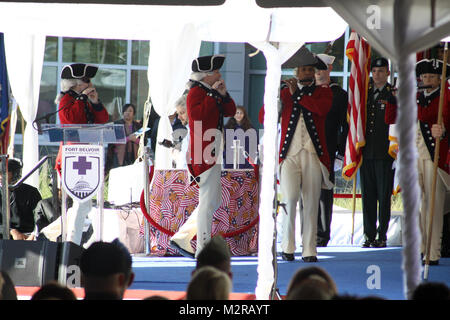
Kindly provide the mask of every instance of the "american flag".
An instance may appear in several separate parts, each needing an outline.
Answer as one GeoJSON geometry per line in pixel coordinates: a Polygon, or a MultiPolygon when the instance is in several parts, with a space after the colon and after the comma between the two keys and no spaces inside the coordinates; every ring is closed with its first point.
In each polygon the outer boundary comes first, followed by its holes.
{"type": "Polygon", "coordinates": [[[9,86],[6,66],[6,62],[4,46],[4,37],[3,33],[0,33],[0,153],[3,154],[7,153],[9,138],[9,126],[10,120],[9,109],[9,86]]]}
{"type": "Polygon", "coordinates": [[[344,162],[344,166],[342,172],[343,177],[347,180],[353,179],[361,164],[361,149],[365,144],[365,130],[367,94],[370,70],[370,58],[371,52],[369,44],[362,38],[356,32],[352,31],[347,45],[346,52],[348,59],[352,62],[351,67],[351,73],[348,92],[348,107],[347,118],[349,125],[344,162]]]}

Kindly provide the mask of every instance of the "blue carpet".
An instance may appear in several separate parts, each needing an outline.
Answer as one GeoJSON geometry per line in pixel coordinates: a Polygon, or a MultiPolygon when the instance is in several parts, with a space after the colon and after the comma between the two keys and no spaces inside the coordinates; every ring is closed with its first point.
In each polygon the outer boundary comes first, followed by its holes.
{"type": "MultiPolygon", "coordinates": [[[[290,279],[299,268],[315,265],[325,269],[332,277],[336,283],[340,294],[347,294],[361,296],[377,296],[392,300],[401,300],[405,299],[403,291],[402,252],[402,247],[390,247],[379,249],[364,249],[354,246],[324,247],[318,249],[318,263],[309,264],[302,261],[300,253],[296,253],[296,260],[292,262],[285,262],[278,256],[278,271],[277,286],[281,295],[285,295],[290,279]],[[379,275],[379,283],[374,280],[376,275],[379,275]]],[[[133,269],[136,275],[134,283],[130,289],[158,290],[167,291],[186,291],[192,272],[195,267],[195,261],[191,259],[182,257],[133,257],[133,269]]],[[[254,293],[257,281],[257,257],[252,256],[232,257],[233,287],[233,292],[246,293],[254,293]]],[[[443,282],[450,286],[450,258],[441,258],[439,266],[430,266],[428,281],[434,281],[443,282]]]]}

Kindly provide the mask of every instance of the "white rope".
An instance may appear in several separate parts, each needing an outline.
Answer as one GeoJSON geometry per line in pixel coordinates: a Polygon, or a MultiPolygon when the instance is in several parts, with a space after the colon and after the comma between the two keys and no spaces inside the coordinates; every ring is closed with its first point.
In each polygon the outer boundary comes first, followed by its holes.
{"type": "Polygon", "coordinates": [[[140,140],[139,142],[139,146],[137,158],[136,160],[138,161],[143,160],[144,151],[145,145],[144,147],[145,141],[145,133],[148,126],[148,122],[151,111],[152,105],[150,101],[150,93],[149,93],[148,97],[144,104],[143,117],[143,121],[142,132],[139,136],[140,140]]]}
{"type": "Polygon", "coordinates": [[[418,179],[417,162],[418,154],[416,145],[417,123],[417,115],[416,92],[415,63],[416,59],[414,55],[407,55],[409,56],[399,59],[399,72],[399,105],[397,117],[397,126],[399,137],[399,164],[398,168],[399,172],[399,182],[402,189],[402,194],[404,210],[404,224],[402,229],[403,243],[403,259],[402,268],[404,272],[404,293],[406,298],[410,300],[412,292],[420,282],[422,269],[420,255],[421,232],[418,225],[419,217],[420,195],[420,188],[418,184],[418,179]]]}
{"type": "Polygon", "coordinates": [[[399,145],[398,162],[399,183],[402,189],[402,195],[404,210],[404,222],[402,230],[403,244],[403,258],[402,263],[404,286],[404,294],[406,299],[411,299],[414,290],[420,284],[422,269],[420,255],[421,232],[418,225],[419,221],[419,211],[421,191],[418,182],[418,172],[417,165],[418,153],[416,144],[417,124],[417,114],[416,89],[417,83],[415,71],[416,56],[414,52],[410,53],[405,47],[406,35],[409,24],[408,20],[410,9],[408,1],[396,1],[394,5],[394,24],[395,43],[398,60],[398,69],[399,79],[397,125],[399,145]]]}

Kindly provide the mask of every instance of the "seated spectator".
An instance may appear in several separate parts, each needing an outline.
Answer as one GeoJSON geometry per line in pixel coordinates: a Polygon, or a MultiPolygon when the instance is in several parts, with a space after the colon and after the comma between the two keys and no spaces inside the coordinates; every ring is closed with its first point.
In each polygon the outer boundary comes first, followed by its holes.
{"type": "Polygon", "coordinates": [[[306,279],[296,286],[293,287],[288,293],[285,300],[330,300],[333,296],[329,290],[329,286],[325,279],[319,276],[315,275],[311,275],[306,279]]]}
{"type": "MultiPolygon", "coordinates": [[[[61,222],[58,218],[61,216],[62,194],[61,189],[58,187],[58,196],[56,200],[56,209],[54,206],[52,197],[40,200],[34,210],[35,229],[32,236],[33,239],[47,239],[51,241],[61,241],[61,222]]],[[[93,234],[93,228],[91,223],[87,230],[82,233],[81,245],[83,245],[89,241],[93,234]]],[[[67,199],[67,209],[72,206],[73,201],[69,196],[67,199]]]]}
{"type": "Polygon", "coordinates": [[[291,296],[296,288],[301,287],[307,281],[313,281],[306,285],[310,286],[310,283],[314,283],[314,281],[320,281],[321,285],[325,291],[322,295],[330,299],[336,295],[337,295],[337,289],[336,285],[334,281],[331,277],[324,269],[317,267],[309,267],[305,268],[302,268],[297,271],[292,278],[288,286],[287,293],[287,297],[291,296]]]}
{"type": "Polygon", "coordinates": [[[77,300],[76,296],[70,288],[63,286],[56,282],[50,282],[45,284],[37,291],[32,295],[31,300],[77,300]]]}
{"type": "Polygon", "coordinates": [[[412,300],[450,300],[450,289],[446,284],[438,282],[425,282],[418,285],[415,289],[412,296],[412,300]]]}
{"type": "Polygon", "coordinates": [[[201,251],[197,257],[196,270],[202,267],[207,266],[211,266],[216,268],[224,272],[229,275],[232,280],[233,276],[231,269],[231,253],[229,248],[225,240],[222,236],[218,235],[212,238],[205,246],[201,251]]]}
{"type": "Polygon", "coordinates": [[[187,95],[183,95],[177,100],[175,104],[176,112],[176,121],[172,122],[172,127],[173,133],[172,134],[173,146],[172,155],[173,161],[172,159],[173,168],[180,169],[187,169],[186,157],[188,149],[190,137],[188,122],[189,120],[187,113],[187,109],[186,105],[187,95]]]}
{"type": "Polygon", "coordinates": [[[104,242],[95,242],[83,252],[80,261],[80,267],[82,275],[82,285],[85,291],[85,300],[119,300],[123,299],[125,291],[133,282],[134,278],[134,274],[132,271],[132,258],[127,248],[116,238],[112,243],[104,242]]]}
{"type": "Polygon", "coordinates": [[[135,120],[136,108],[133,104],[127,103],[122,108],[122,119],[115,121],[114,124],[123,124],[126,137],[126,144],[111,144],[108,146],[105,169],[105,175],[107,175],[111,169],[122,166],[125,166],[133,164],[137,158],[139,146],[139,138],[134,133],[142,127],[141,123],[135,120]]]}
{"type": "Polygon", "coordinates": [[[232,283],[230,277],[224,272],[212,266],[204,266],[195,271],[188,286],[186,300],[228,300],[232,287],[232,283]]]}
{"type": "Polygon", "coordinates": [[[237,106],[235,116],[229,119],[225,126],[223,164],[224,169],[233,169],[235,160],[237,161],[237,169],[251,169],[254,167],[248,162],[247,155],[255,164],[257,155],[259,139],[257,130],[255,129],[250,120],[246,109],[242,106],[237,106]],[[234,152],[237,152],[236,160],[234,157],[234,152]]]}
{"type": "Polygon", "coordinates": [[[150,296],[149,296],[143,299],[144,300],[171,300],[166,297],[159,295],[152,295],[150,296]]]}
{"type": "Polygon", "coordinates": [[[17,300],[17,295],[15,287],[13,282],[7,272],[1,270],[0,275],[0,300],[17,300]]]}
{"type": "MultiPolygon", "coordinates": [[[[11,191],[10,188],[10,235],[12,240],[32,240],[32,233],[35,227],[34,216],[33,212],[38,202],[42,199],[38,189],[28,184],[23,183],[11,191]]],[[[8,158],[8,183],[10,186],[15,184],[20,180],[22,173],[22,164],[20,160],[12,158],[8,158]]],[[[1,209],[1,192],[0,194],[0,211],[1,209]]],[[[0,214],[0,224],[2,224],[2,217],[0,214]]],[[[0,177],[0,183],[1,181],[1,175],[0,177]]]]}

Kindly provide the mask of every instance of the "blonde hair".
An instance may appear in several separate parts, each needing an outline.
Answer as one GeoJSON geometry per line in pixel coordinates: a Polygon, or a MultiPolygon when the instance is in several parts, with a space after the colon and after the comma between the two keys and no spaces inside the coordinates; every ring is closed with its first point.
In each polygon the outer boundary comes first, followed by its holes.
{"type": "Polygon", "coordinates": [[[212,266],[204,266],[194,272],[187,289],[187,300],[229,300],[229,295],[232,289],[232,283],[230,277],[224,272],[212,266]]]}
{"type": "Polygon", "coordinates": [[[290,295],[296,288],[301,286],[305,281],[310,280],[318,281],[322,280],[323,284],[326,286],[329,296],[335,296],[338,292],[336,284],[328,272],[323,269],[319,267],[305,267],[297,270],[291,279],[288,286],[287,291],[287,295],[290,295]]]}
{"type": "Polygon", "coordinates": [[[180,98],[179,97],[175,103],[175,107],[177,108],[181,107],[180,108],[186,109],[187,98],[187,94],[182,95],[180,98]]]}

